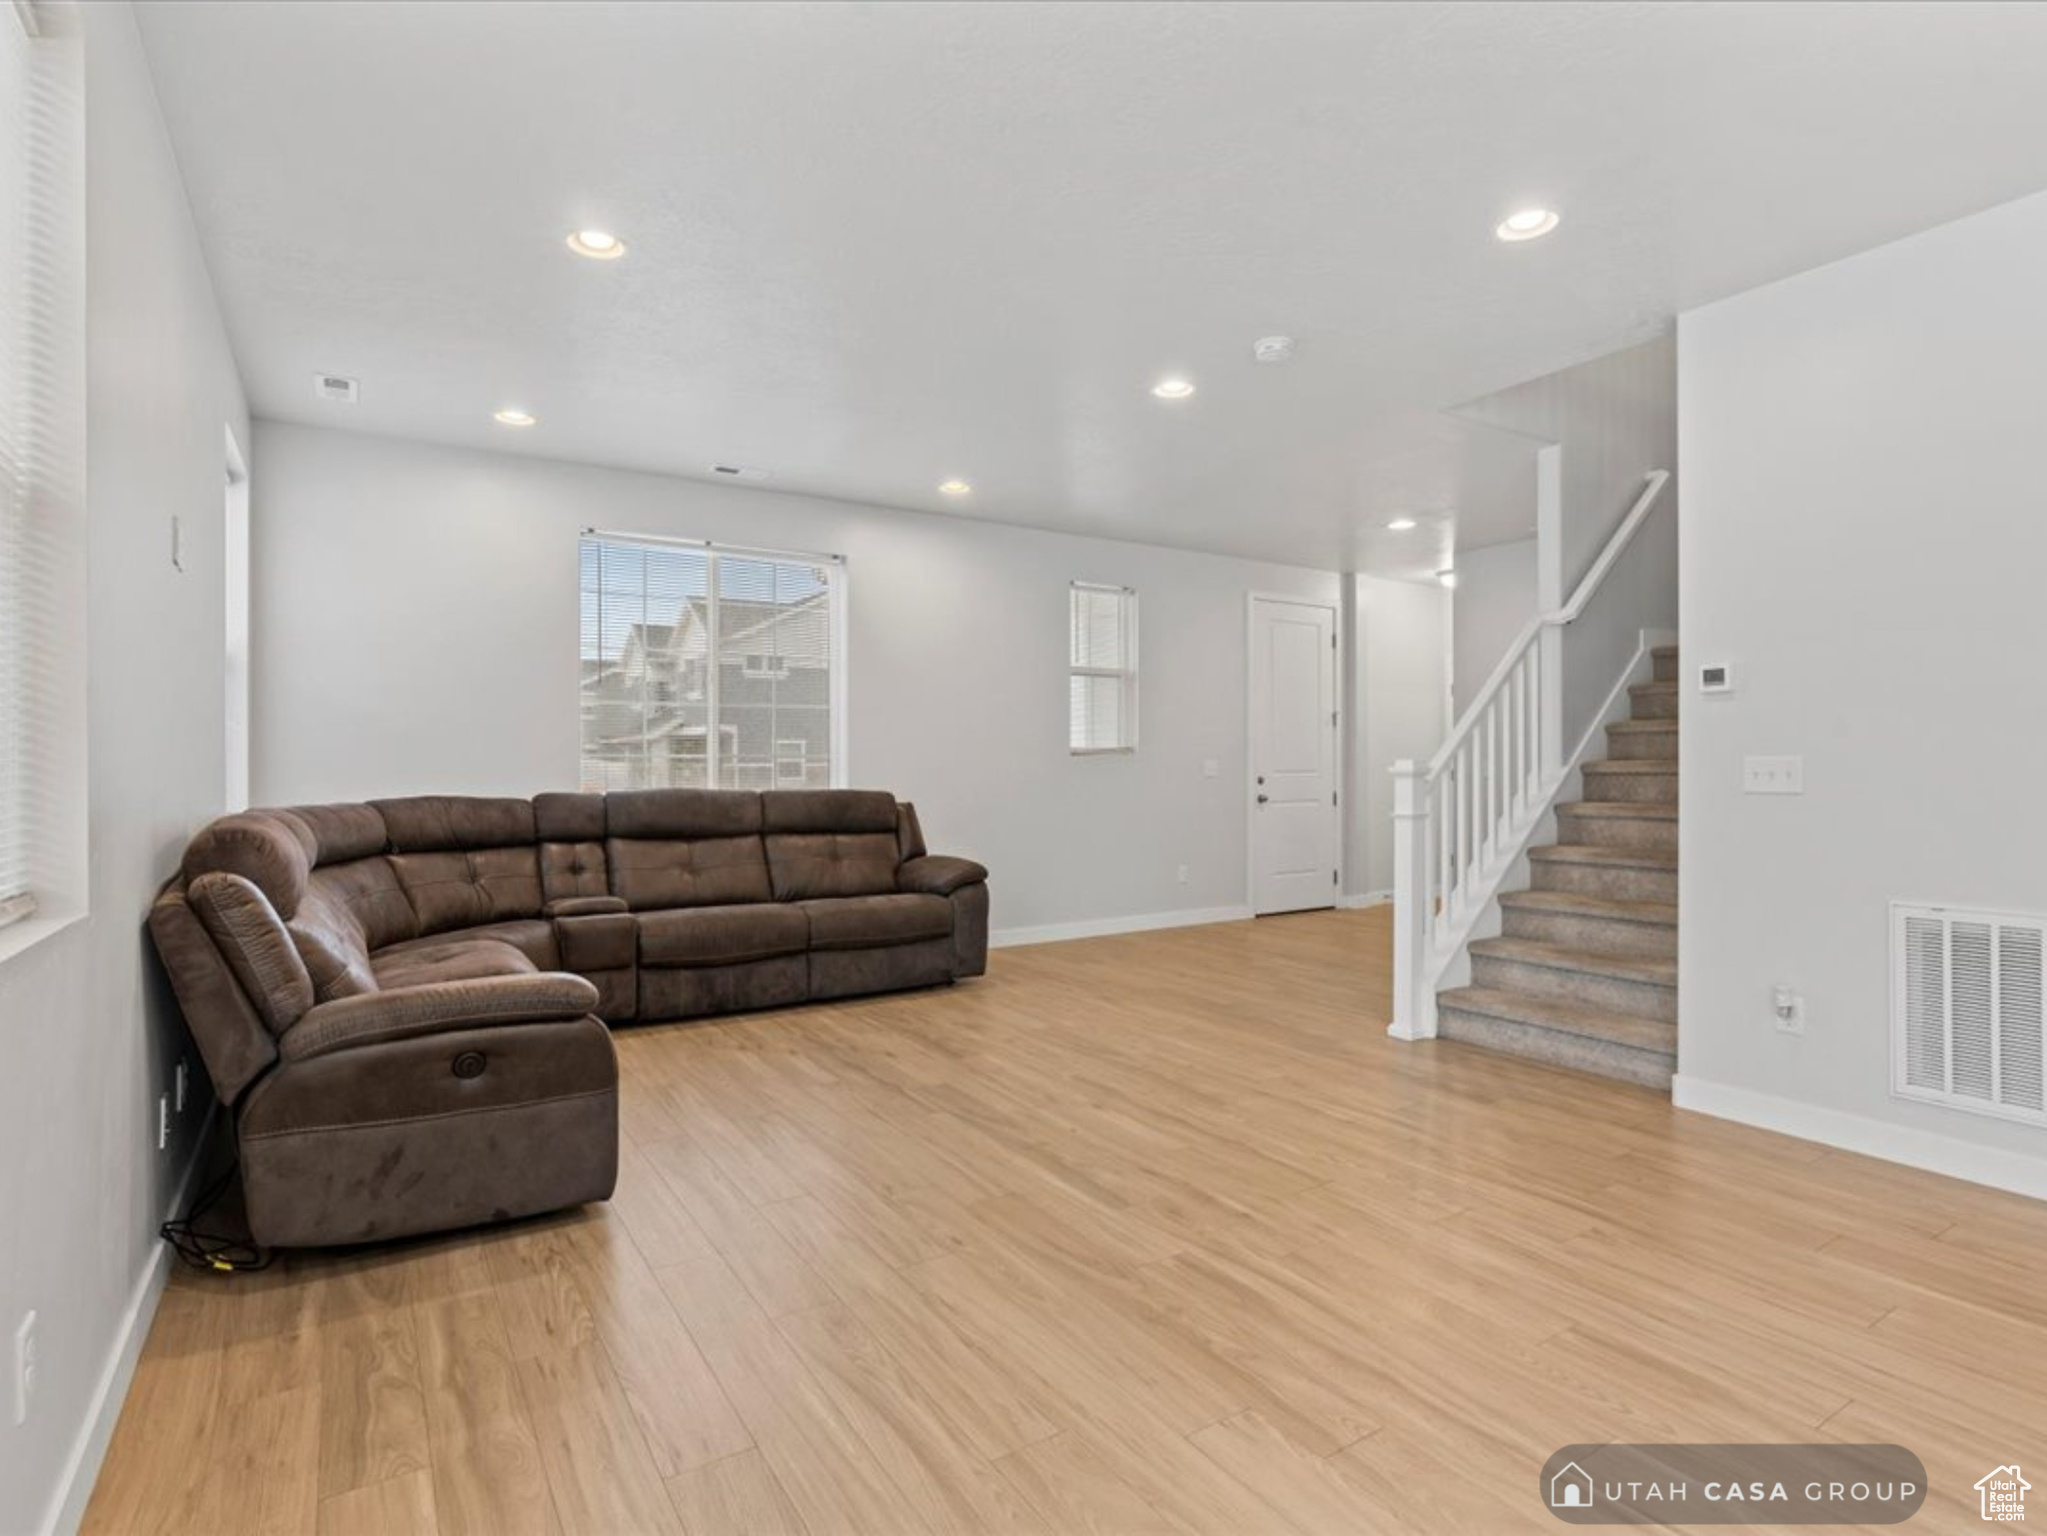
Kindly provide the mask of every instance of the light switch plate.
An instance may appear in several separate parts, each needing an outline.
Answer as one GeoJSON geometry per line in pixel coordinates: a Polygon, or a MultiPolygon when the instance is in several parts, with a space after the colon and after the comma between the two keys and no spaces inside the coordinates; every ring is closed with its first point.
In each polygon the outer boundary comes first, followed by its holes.
{"type": "Polygon", "coordinates": [[[1745,793],[1797,795],[1803,793],[1803,760],[1797,756],[1747,756],[1743,762],[1743,788],[1745,793]]]}

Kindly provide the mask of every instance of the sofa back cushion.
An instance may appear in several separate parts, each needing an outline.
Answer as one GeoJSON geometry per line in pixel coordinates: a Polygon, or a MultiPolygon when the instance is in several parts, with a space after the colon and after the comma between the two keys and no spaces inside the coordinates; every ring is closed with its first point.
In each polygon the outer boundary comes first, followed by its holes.
{"type": "Polygon", "coordinates": [[[211,874],[229,874],[242,878],[262,894],[282,920],[294,917],[306,892],[312,864],[313,842],[303,826],[267,812],[247,812],[219,818],[200,831],[187,847],[180,870],[187,885],[211,874]]]}
{"type": "Polygon", "coordinates": [[[606,856],[612,894],[622,897],[633,911],[639,910],[766,902],[774,899],[759,835],[678,839],[614,838],[607,841],[606,856]]]}
{"type": "Polygon", "coordinates": [[[388,848],[388,834],[382,818],[375,806],[358,802],[291,807],[266,813],[296,827],[305,840],[313,867],[344,863],[381,854],[388,848]]]}
{"type": "Polygon", "coordinates": [[[345,903],[326,887],[313,887],[286,927],[308,971],[318,1002],[378,990],[369,962],[367,945],[361,926],[345,903]]]}
{"type": "Polygon", "coordinates": [[[606,796],[606,855],[611,893],[624,899],[633,910],[736,904],[774,900],[761,838],[761,796],[745,791],[653,790],[617,792],[606,796]]]}
{"type": "Polygon", "coordinates": [[[270,903],[253,883],[238,874],[218,871],[202,874],[187,887],[186,900],[233,971],[239,985],[273,1034],[284,1032],[314,1005],[314,988],[307,968],[285,926],[270,903]]]}
{"type": "Polygon", "coordinates": [[[606,832],[610,838],[714,838],[758,835],[763,829],[762,795],[754,791],[682,789],[617,791],[604,796],[606,832]]]}
{"type": "Polygon", "coordinates": [[[784,901],[882,894],[896,890],[896,869],[901,859],[896,800],[884,791],[773,791],[762,794],[764,839],[774,899],[784,901]]]}
{"type": "Polygon", "coordinates": [[[467,850],[514,845],[532,846],[537,841],[533,803],[522,798],[426,795],[370,802],[383,818],[392,852],[403,853],[467,850]]]}
{"type": "Polygon", "coordinates": [[[543,902],[533,804],[519,799],[451,796],[422,796],[373,802],[390,834],[390,865],[415,914],[418,934],[427,935],[502,921],[538,917],[543,902]]]}
{"type": "Polygon", "coordinates": [[[388,858],[378,855],[315,869],[310,879],[305,899],[287,926],[309,972],[319,1001],[378,989],[369,961],[370,952],[420,935],[415,912],[388,858]]]}
{"type": "Polygon", "coordinates": [[[536,797],[533,804],[538,839],[542,902],[549,903],[572,898],[612,895],[608,882],[604,842],[606,826],[605,796],[600,793],[547,793],[536,797]]]}

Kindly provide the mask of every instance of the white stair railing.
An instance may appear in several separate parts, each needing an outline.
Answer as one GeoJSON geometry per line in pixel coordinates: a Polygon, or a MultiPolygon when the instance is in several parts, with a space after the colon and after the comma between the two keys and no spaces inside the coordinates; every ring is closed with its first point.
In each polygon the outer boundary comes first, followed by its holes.
{"type": "Polygon", "coordinates": [[[1428,764],[1403,759],[1394,765],[1394,1016],[1388,1032],[1406,1040],[1435,1035],[1437,986],[1555,794],[1563,775],[1560,648],[1542,643],[1578,618],[1646,518],[1671,476],[1659,469],[1648,474],[1643,490],[1567,604],[1529,621],[1428,764]]]}

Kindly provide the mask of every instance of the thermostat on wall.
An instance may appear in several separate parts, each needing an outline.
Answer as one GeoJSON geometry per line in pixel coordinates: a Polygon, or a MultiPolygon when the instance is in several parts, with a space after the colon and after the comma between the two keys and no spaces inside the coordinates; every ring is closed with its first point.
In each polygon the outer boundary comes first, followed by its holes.
{"type": "Polygon", "coordinates": [[[1699,684],[1701,693],[1725,693],[1733,691],[1733,672],[1730,664],[1709,664],[1700,666],[1699,684]]]}

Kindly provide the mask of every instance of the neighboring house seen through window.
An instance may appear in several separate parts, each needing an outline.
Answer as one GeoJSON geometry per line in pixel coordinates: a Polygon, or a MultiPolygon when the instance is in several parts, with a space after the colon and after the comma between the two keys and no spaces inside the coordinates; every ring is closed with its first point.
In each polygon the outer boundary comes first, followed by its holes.
{"type": "Polygon", "coordinates": [[[589,534],[581,542],[581,785],[586,790],[680,787],[749,789],[827,787],[843,783],[841,676],[843,570],[835,557],[768,554],[620,535],[589,534]]]}
{"type": "Polygon", "coordinates": [[[1075,581],[1069,593],[1069,747],[1073,754],[1128,752],[1136,751],[1138,717],[1137,594],[1130,589],[1075,581]]]}

